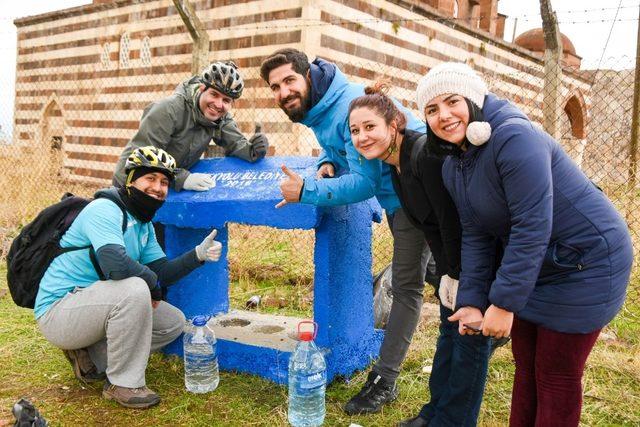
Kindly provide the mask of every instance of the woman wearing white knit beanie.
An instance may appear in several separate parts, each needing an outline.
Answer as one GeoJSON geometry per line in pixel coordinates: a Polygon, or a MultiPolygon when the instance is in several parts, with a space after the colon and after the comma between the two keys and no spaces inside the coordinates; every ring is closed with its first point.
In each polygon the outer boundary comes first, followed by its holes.
{"type": "MultiPolygon", "coordinates": [[[[461,63],[444,63],[435,67],[419,81],[417,92],[417,103],[421,112],[424,112],[428,102],[445,94],[450,95],[457,94],[474,104],[467,106],[471,112],[483,108],[485,97],[489,92],[485,83],[468,65],[461,63]]],[[[462,133],[462,128],[456,128],[458,137],[464,135],[472,145],[482,145],[489,139],[491,132],[490,124],[481,120],[477,121],[471,120],[462,133]]],[[[451,132],[445,132],[446,136],[451,132]]]]}
{"type": "Polygon", "coordinates": [[[489,93],[484,81],[466,64],[444,63],[433,68],[418,84],[417,103],[425,117],[431,142],[450,153],[442,168],[443,180],[457,207],[463,229],[461,270],[454,314],[448,320],[457,322],[460,335],[477,333],[464,325],[481,321],[481,334],[498,338],[512,335],[512,349],[516,367],[510,421],[510,426],[550,425],[577,426],[580,418],[582,395],[581,381],[586,360],[602,328],[610,322],[623,305],[633,257],[631,242],[627,226],[612,204],[596,186],[591,183],[552,137],[536,126],[512,104],[489,93]],[[504,253],[496,266],[496,242],[504,253]]]}

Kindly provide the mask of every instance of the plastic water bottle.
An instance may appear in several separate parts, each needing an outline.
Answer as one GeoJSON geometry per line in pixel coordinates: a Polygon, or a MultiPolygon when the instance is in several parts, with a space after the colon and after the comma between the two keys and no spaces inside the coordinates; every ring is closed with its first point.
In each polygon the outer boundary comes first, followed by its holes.
{"type": "Polygon", "coordinates": [[[196,316],[193,319],[188,331],[185,332],[183,339],[184,358],[185,384],[187,390],[194,393],[205,393],[210,392],[216,389],[219,383],[219,370],[216,349],[217,342],[213,330],[207,326],[208,317],[204,316],[196,316]]]}
{"type": "Polygon", "coordinates": [[[310,321],[303,321],[298,324],[298,336],[300,340],[290,358],[288,374],[289,399],[288,404],[288,422],[295,427],[312,427],[322,425],[325,415],[326,364],[323,355],[313,341],[317,333],[317,323],[310,321]],[[313,328],[309,331],[301,331],[302,327],[310,324],[313,328]]]}

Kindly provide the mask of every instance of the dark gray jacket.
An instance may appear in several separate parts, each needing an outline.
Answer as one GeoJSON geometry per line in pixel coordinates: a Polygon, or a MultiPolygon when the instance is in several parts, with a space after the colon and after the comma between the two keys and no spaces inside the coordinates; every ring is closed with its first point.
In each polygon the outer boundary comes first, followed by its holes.
{"type": "Polygon", "coordinates": [[[127,158],[134,149],[151,145],[165,150],[175,158],[178,168],[174,187],[177,192],[181,190],[191,167],[198,161],[207,148],[212,139],[218,145],[224,148],[226,155],[240,158],[252,162],[257,159],[252,154],[251,145],[238,128],[236,123],[228,113],[215,122],[208,121],[202,114],[194,101],[195,93],[199,87],[199,77],[195,76],[179,85],[171,96],[152,103],[145,108],[137,132],[125,147],[117,163],[113,180],[114,185],[123,185],[126,179],[124,168],[127,158]]]}

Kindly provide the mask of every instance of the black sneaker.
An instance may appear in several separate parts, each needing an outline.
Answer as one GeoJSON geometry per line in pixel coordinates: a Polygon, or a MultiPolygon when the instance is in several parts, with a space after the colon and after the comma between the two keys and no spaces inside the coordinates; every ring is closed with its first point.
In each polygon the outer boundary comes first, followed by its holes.
{"type": "Polygon", "coordinates": [[[369,413],[377,413],[385,403],[390,402],[396,399],[398,395],[398,390],[395,383],[390,384],[374,371],[369,373],[367,380],[358,394],[355,396],[345,405],[344,410],[348,415],[353,415],[369,413]]]}

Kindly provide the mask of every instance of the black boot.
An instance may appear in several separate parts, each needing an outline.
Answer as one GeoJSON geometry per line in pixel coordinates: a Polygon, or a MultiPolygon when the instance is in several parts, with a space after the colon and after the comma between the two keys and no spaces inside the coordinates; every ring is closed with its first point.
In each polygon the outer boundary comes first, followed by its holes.
{"type": "Polygon", "coordinates": [[[399,427],[427,427],[428,425],[428,421],[423,418],[418,415],[418,416],[408,419],[402,421],[396,426],[399,427]]]}
{"type": "Polygon", "coordinates": [[[394,400],[398,397],[398,392],[396,384],[387,382],[379,375],[373,371],[369,373],[367,380],[358,394],[355,396],[345,405],[344,410],[347,414],[352,415],[368,413],[374,413],[379,412],[381,407],[386,403],[394,400]]]}

